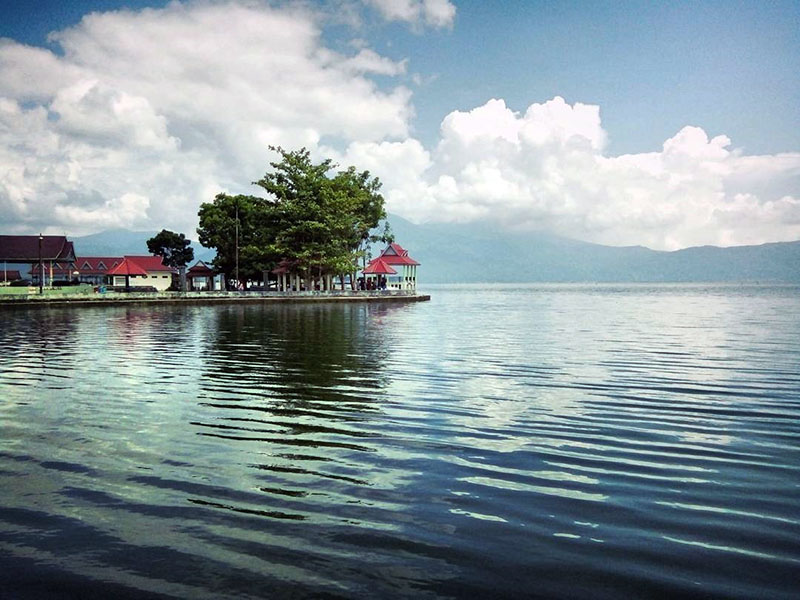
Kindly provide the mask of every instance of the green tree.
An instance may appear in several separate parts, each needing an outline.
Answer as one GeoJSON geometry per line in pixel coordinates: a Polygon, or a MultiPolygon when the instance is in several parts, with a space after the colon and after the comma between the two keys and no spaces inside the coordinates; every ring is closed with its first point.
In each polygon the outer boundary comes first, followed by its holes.
{"type": "Polygon", "coordinates": [[[191,242],[187,239],[183,233],[177,233],[164,229],[147,241],[148,251],[152,254],[161,256],[164,265],[179,269],[181,291],[186,291],[186,266],[194,257],[194,250],[190,247],[191,242]]]}
{"type": "Polygon", "coordinates": [[[269,147],[280,155],[281,161],[270,163],[274,170],[255,182],[277,200],[281,215],[275,250],[284,258],[293,262],[307,279],[316,275],[350,273],[354,282],[359,258],[365,255],[366,247],[370,239],[370,233],[385,216],[384,200],[379,191],[382,184],[367,171],[358,172],[353,166],[331,177],[327,175],[336,166],[329,158],[317,164],[312,162],[309,151],[304,148],[298,151],[287,151],[279,147],[269,147]]]}
{"type": "Polygon", "coordinates": [[[367,171],[358,172],[354,166],[331,175],[336,166],[329,158],[315,164],[307,148],[291,151],[271,146],[280,159],[270,163],[272,170],[253,183],[265,191],[268,197],[218,195],[212,203],[203,203],[199,210],[200,224],[198,231],[202,245],[218,249],[215,265],[226,273],[236,272],[237,260],[240,280],[268,270],[281,261],[290,266],[292,272],[303,277],[308,288],[312,281],[323,276],[350,273],[353,283],[359,259],[366,255],[368,244],[382,238],[371,233],[385,217],[384,200],[379,191],[382,184],[367,171]]]}
{"type": "Polygon", "coordinates": [[[274,202],[253,196],[218,194],[213,202],[201,204],[199,212],[199,226],[197,230],[200,242],[203,246],[216,249],[217,254],[213,262],[215,268],[225,274],[227,282],[237,280],[237,284],[243,285],[249,280],[259,280],[264,272],[273,269],[280,259],[274,248],[278,222],[277,208],[274,202]]]}

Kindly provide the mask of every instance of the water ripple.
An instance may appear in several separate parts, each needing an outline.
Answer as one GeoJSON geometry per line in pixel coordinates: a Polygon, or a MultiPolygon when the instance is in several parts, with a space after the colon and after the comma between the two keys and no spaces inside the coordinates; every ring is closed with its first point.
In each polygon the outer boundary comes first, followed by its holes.
{"type": "Polygon", "coordinates": [[[645,597],[790,598],[796,595],[800,540],[800,292],[793,287],[547,286],[438,288],[431,303],[411,305],[150,307],[23,310],[6,313],[0,342],[0,557],[13,568],[0,575],[0,585],[14,597],[37,597],[63,583],[63,597],[397,597],[645,597]]]}

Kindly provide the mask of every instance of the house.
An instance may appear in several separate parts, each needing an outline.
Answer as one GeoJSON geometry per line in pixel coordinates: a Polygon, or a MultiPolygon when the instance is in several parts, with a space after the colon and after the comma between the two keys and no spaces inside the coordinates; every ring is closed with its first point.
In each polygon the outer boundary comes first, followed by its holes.
{"type": "Polygon", "coordinates": [[[34,265],[30,277],[36,282],[42,281],[43,285],[49,280],[52,285],[54,275],[54,267],[56,263],[65,265],[67,269],[72,270],[71,266],[76,260],[73,243],[64,236],[24,235],[0,235],[0,261],[5,263],[34,265]]]}
{"type": "Polygon", "coordinates": [[[166,291],[172,284],[172,276],[177,272],[174,268],[164,265],[160,256],[124,256],[121,262],[108,271],[109,283],[114,286],[124,287],[141,286],[155,287],[159,291],[166,291]]]}
{"type": "Polygon", "coordinates": [[[108,276],[109,272],[115,268],[123,261],[123,257],[77,257],[75,264],[75,270],[78,274],[77,277],[79,281],[96,285],[106,284],[109,283],[108,276]]]}
{"type": "MultiPolygon", "coordinates": [[[[108,283],[108,272],[122,262],[123,257],[76,257],[74,263],[56,262],[53,263],[52,274],[54,281],[63,281],[77,279],[81,282],[96,285],[104,284],[108,283]]],[[[35,275],[37,264],[31,265],[31,273],[35,275]]]]}
{"type": "Polygon", "coordinates": [[[366,268],[362,271],[367,279],[374,278],[386,278],[386,287],[392,289],[407,289],[412,290],[416,288],[417,267],[421,264],[409,256],[408,251],[396,243],[392,243],[376,258],[371,260],[366,268]]]}

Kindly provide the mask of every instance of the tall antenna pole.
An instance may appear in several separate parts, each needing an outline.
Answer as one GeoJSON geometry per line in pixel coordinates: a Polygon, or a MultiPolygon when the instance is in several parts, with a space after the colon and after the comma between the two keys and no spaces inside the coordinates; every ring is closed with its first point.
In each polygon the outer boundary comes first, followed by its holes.
{"type": "Polygon", "coordinates": [[[236,206],[235,237],[235,277],[237,289],[238,291],[239,283],[239,231],[238,200],[236,206]]]}

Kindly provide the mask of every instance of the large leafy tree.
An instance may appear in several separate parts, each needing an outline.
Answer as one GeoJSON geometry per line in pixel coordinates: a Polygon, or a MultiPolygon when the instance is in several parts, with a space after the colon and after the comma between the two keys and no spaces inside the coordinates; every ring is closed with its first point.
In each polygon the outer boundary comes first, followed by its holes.
{"type": "Polygon", "coordinates": [[[158,234],[147,240],[148,251],[152,254],[161,256],[163,264],[171,267],[178,268],[180,273],[181,289],[184,292],[186,288],[186,265],[194,259],[194,251],[191,247],[191,241],[187,239],[183,233],[178,233],[163,229],[158,234]]]}
{"type": "Polygon", "coordinates": [[[215,268],[224,273],[229,281],[236,279],[242,284],[248,280],[260,279],[263,273],[272,269],[280,258],[275,252],[274,245],[277,223],[276,207],[274,202],[253,196],[218,194],[213,202],[201,204],[199,212],[199,242],[206,247],[215,248],[217,252],[214,262],[215,268]]]}
{"type": "Polygon", "coordinates": [[[338,275],[356,272],[359,258],[365,255],[369,242],[379,239],[371,233],[385,217],[384,200],[379,191],[382,184],[367,171],[359,172],[353,167],[331,175],[336,166],[328,159],[315,164],[307,149],[287,151],[279,147],[269,147],[279,154],[280,159],[270,163],[272,170],[253,183],[265,191],[268,197],[218,195],[213,202],[201,204],[199,234],[202,245],[217,248],[216,266],[227,273],[231,273],[236,259],[235,236],[238,227],[239,267],[240,279],[257,276],[282,261],[308,281],[324,275],[338,275]]]}

